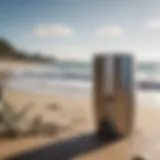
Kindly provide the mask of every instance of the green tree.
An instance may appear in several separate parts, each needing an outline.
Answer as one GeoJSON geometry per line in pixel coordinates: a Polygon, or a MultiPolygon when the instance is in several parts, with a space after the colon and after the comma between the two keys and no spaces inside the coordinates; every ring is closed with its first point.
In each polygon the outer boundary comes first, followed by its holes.
{"type": "Polygon", "coordinates": [[[11,59],[21,60],[26,61],[43,62],[48,62],[46,63],[51,62],[51,64],[54,60],[54,58],[50,58],[46,56],[42,56],[41,54],[37,53],[30,54],[24,51],[18,51],[9,41],[4,38],[1,38],[0,36],[0,58],[11,59]]]}
{"type": "Polygon", "coordinates": [[[15,52],[15,50],[13,46],[10,42],[3,38],[0,38],[0,56],[5,57],[10,56],[14,53],[12,52],[15,52]]]}

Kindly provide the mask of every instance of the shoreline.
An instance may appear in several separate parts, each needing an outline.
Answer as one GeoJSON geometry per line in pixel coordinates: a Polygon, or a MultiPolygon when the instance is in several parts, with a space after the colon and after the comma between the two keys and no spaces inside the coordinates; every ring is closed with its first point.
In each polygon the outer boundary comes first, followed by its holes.
{"type": "Polygon", "coordinates": [[[91,97],[92,93],[92,91],[80,91],[76,93],[75,93],[76,91],[71,90],[73,91],[71,91],[63,89],[62,90],[50,91],[42,91],[34,89],[33,90],[29,89],[24,89],[19,87],[19,89],[17,86],[17,88],[13,86],[14,87],[10,86],[6,86],[4,87],[5,89],[14,90],[18,92],[30,94],[36,94],[46,96],[52,96],[56,95],[61,96],[65,96],[63,97],[67,96],[81,98],[79,97],[84,98],[88,97],[87,98],[91,97]]]}
{"type": "MultiPolygon", "coordinates": [[[[83,90],[83,91],[76,92],[76,90],[68,90],[62,87],[61,88],[60,90],[55,90],[54,92],[54,88],[53,86],[53,90],[40,90],[36,89],[36,88],[32,90],[33,89],[26,89],[15,87],[10,86],[6,86],[4,90],[10,90],[11,92],[15,92],[15,94],[20,93],[28,95],[26,97],[29,95],[33,95],[33,96],[37,95],[37,97],[48,97],[61,97],[61,100],[59,98],[59,101],[63,101],[63,98],[72,98],[79,99],[80,101],[84,99],[91,102],[93,97],[92,90],[92,88],[90,91],[86,90],[88,91],[83,90]]],[[[152,105],[152,108],[160,108],[160,102],[159,95],[160,97],[160,92],[155,91],[151,90],[147,91],[146,90],[136,89],[135,94],[135,98],[134,96],[135,103],[137,107],[151,107],[152,105]]]]}
{"type": "MultiPolygon", "coordinates": [[[[16,111],[20,111],[27,106],[31,106],[31,111],[29,111],[24,122],[22,120],[22,125],[27,128],[30,124],[30,120],[37,115],[42,117],[45,122],[50,122],[55,123],[63,127],[67,127],[67,130],[52,137],[41,137],[35,136],[31,138],[26,138],[12,139],[0,139],[1,144],[0,147],[0,159],[4,159],[8,157],[47,145],[53,144],[56,141],[83,134],[84,133],[93,131],[95,129],[94,108],[92,102],[92,94],[88,96],[81,94],[83,95],[73,97],[73,95],[65,94],[58,94],[56,93],[50,94],[20,90],[8,87],[4,87],[3,94],[4,101],[8,102],[14,109],[16,111]],[[54,108],[56,103],[56,109],[54,108]]],[[[160,135],[160,130],[157,126],[159,121],[160,109],[157,107],[153,107],[155,103],[158,107],[158,105],[155,101],[153,104],[152,96],[148,95],[151,98],[144,101],[145,103],[139,104],[137,97],[139,93],[136,93],[136,100],[135,109],[135,125],[133,136],[129,138],[129,142],[135,140],[136,144],[135,150],[139,153],[152,152],[152,150],[145,150],[147,146],[150,146],[150,140],[152,143],[152,138],[155,134],[160,135]],[[146,139],[143,142],[138,139],[146,139]],[[152,103],[147,103],[150,99],[152,103]],[[139,148],[144,149],[139,152],[139,148]],[[149,135],[151,138],[145,138],[149,135]]],[[[113,146],[103,148],[98,151],[93,152],[88,155],[81,156],[83,160],[84,159],[91,156],[90,160],[91,159],[98,159],[99,155],[108,155],[109,159],[113,159],[114,155],[121,159],[125,159],[126,155],[130,154],[133,150],[133,143],[129,143],[125,141],[118,149],[113,146]],[[116,155],[114,154],[119,152],[119,156],[116,155]]],[[[156,141],[160,142],[160,137],[156,137],[156,141]]],[[[8,66],[9,69],[13,66],[8,66]]],[[[142,97],[138,97],[143,99],[143,94],[142,97]]]]}

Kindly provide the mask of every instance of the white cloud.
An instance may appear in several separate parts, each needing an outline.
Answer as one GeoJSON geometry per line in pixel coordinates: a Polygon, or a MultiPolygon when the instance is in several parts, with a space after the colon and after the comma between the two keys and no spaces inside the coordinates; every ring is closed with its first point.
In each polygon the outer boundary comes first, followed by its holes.
{"type": "Polygon", "coordinates": [[[160,30],[160,19],[151,19],[147,21],[146,20],[145,28],[149,30],[160,30]]]}
{"type": "Polygon", "coordinates": [[[108,36],[123,36],[124,32],[122,28],[118,26],[111,26],[113,27],[100,28],[96,29],[96,34],[99,36],[105,36],[103,37],[108,36]]]}
{"type": "Polygon", "coordinates": [[[91,58],[90,54],[91,54],[88,49],[88,48],[83,47],[74,45],[75,46],[69,45],[57,45],[55,46],[54,47],[54,53],[56,53],[56,57],[60,59],[74,60],[77,61],[83,60],[87,60],[91,59],[90,56],[91,58]]]}
{"type": "Polygon", "coordinates": [[[68,37],[72,35],[73,35],[73,29],[70,28],[65,26],[60,25],[56,26],[58,25],[53,26],[55,25],[51,26],[53,25],[44,25],[46,26],[42,25],[44,26],[39,26],[34,29],[33,32],[34,34],[40,37],[68,37]]]}

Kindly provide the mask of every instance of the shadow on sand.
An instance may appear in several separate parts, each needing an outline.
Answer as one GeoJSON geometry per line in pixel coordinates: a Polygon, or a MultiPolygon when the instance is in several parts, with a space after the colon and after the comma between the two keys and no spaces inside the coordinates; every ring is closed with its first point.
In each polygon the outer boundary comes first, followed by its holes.
{"type": "Polygon", "coordinates": [[[51,160],[70,160],[82,154],[88,153],[94,150],[98,149],[102,147],[110,144],[122,138],[121,136],[106,136],[105,134],[105,139],[102,135],[100,136],[94,133],[92,134],[86,134],[79,137],[66,140],[56,143],[49,145],[44,147],[44,146],[38,149],[27,152],[12,158],[6,159],[9,160],[51,160]]]}

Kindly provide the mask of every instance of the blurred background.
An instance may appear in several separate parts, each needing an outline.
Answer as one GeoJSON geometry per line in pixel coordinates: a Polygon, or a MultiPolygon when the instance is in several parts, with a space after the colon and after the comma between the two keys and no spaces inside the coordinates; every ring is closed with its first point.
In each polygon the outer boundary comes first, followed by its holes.
{"type": "Polygon", "coordinates": [[[93,75],[93,63],[92,59],[95,53],[128,53],[135,57],[135,91],[136,95],[135,100],[137,107],[146,107],[151,106],[159,109],[160,101],[159,97],[160,95],[160,44],[160,12],[159,8],[160,2],[157,0],[127,0],[129,1],[121,0],[98,0],[83,0],[79,1],[71,0],[66,1],[64,0],[6,0],[0,2],[0,144],[4,144],[0,149],[0,156],[5,156],[33,146],[45,143],[51,140],[54,141],[67,137],[78,135],[93,130],[94,126],[92,103],[93,75]],[[11,145],[16,144],[16,139],[24,145],[15,151],[11,145]],[[8,152],[3,151],[7,148],[10,148],[8,152]]]}

